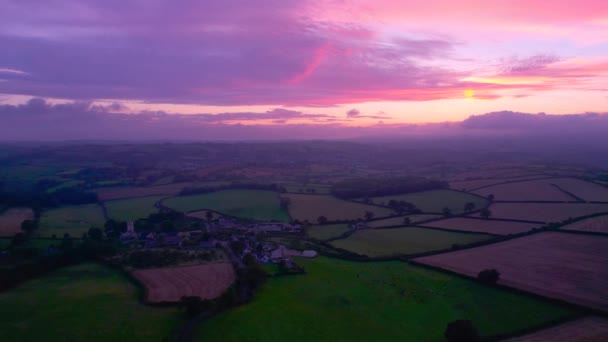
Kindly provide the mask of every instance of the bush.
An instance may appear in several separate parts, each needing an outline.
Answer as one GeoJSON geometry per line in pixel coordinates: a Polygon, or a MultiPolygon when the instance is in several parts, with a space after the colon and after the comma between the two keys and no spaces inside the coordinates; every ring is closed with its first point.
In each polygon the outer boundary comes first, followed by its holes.
{"type": "Polygon", "coordinates": [[[456,320],[449,323],[448,324],[444,333],[444,335],[448,342],[476,342],[481,341],[477,331],[470,320],[456,320]]]}
{"type": "Polygon", "coordinates": [[[500,273],[495,269],[488,269],[480,272],[479,271],[478,277],[477,277],[479,281],[485,284],[496,284],[499,279],[500,275],[500,273]]]}

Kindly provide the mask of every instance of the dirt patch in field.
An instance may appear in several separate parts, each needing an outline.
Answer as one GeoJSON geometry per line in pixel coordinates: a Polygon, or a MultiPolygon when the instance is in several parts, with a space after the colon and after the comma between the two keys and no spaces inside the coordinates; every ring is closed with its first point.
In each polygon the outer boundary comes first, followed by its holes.
{"type": "Polygon", "coordinates": [[[415,259],[418,262],[475,277],[481,271],[487,269],[497,269],[500,273],[499,283],[526,291],[602,310],[608,311],[608,266],[608,237],[552,232],[545,232],[490,245],[415,259]]]}
{"type": "Polygon", "coordinates": [[[153,303],[168,302],[177,302],[184,296],[195,296],[205,299],[213,299],[219,297],[234,281],[236,276],[231,263],[210,263],[210,264],[137,270],[132,271],[133,276],[139,280],[145,287],[147,291],[146,301],[153,303]]]}
{"type": "Polygon", "coordinates": [[[536,332],[531,334],[511,339],[505,340],[505,342],[545,342],[549,341],[554,342],[595,342],[608,341],[608,320],[600,317],[593,316],[580,319],[536,332]]]}
{"type": "Polygon", "coordinates": [[[33,211],[29,208],[11,208],[0,214],[0,236],[13,236],[21,231],[21,225],[24,220],[29,220],[33,219],[33,211]]]}

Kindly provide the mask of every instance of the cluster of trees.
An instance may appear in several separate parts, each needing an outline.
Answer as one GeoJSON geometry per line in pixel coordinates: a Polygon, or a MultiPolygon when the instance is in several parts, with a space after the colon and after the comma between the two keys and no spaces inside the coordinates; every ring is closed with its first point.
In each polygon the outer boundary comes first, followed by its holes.
{"type": "Polygon", "coordinates": [[[196,260],[203,261],[211,261],[217,258],[217,255],[215,251],[205,251],[193,253],[175,250],[164,249],[158,250],[147,250],[134,251],[128,254],[122,259],[121,264],[131,266],[135,268],[152,268],[169,266],[196,260]]]}
{"type": "Polygon", "coordinates": [[[495,269],[485,269],[487,270],[483,270],[478,274],[477,279],[481,282],[488,285],[492,285],[497,283],[500,277],[500,273],[495,269]]]}
{"type": "Polygon", "coordinates": [[[210,193],[223,190],[234,189],[266,190],[282,192],[286,192],[285,188],[276,184],[250,183],[233,182],[229,184],[210,187],[188,187],[183,189],[179,194],[181,196],[201,194],[210,193]]]}
{"type": "Polygon", "coordinates": [[[79,187],[64,188],[48,193],[44,187],[36,187],[29,189],[16,189],[0,188],[0,205],[5,206],[16,206],[14,207],[24,206],[33,208],[38,216],[42,208],[49,207],[56,207],[64,205],[74,205],[94,203],[98,202],[98,197],[96,193],[86,191],[79,187]]]}
{"type": "Polygon", "coordinates": [[[338,198],[363,198],[407,193],[447,188],[448,186],[447,182],[437,180],[433,180],[421,177],[399,177],[397,178],[358,178],[340,181],[336,183],[332,186],[331,193],[338,198]]]}

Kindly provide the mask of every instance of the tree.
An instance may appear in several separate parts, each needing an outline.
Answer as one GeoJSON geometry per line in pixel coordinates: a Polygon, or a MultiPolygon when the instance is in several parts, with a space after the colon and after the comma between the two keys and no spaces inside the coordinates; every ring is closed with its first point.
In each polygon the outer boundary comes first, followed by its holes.
{"type": "Polygon", "coordinates": [[[21,225],[21,230],[22,230],[28,234],[32,233],[32,232],[38,228],[38,222],[33,220],[24,220],[21,225]]]}
{"type": "Polygon", "coordinates": [[[471,202],[467,202],[465,205],[464,210],[465,212],[469,212],[474,210],[475,208],[475,203],[471,202]]]}
{"type": "Polygon", "coordinates": [[[404,217],[403,222],[404,225],[410,225],[411,223],[411,219],[408,217],[404,217]]]}
{"type": "Polygon", "coordinates": [[[491,211],[487,208],[481,209],[480,216],[486,219],[488,219],[492,215],[491,211]]]}
{"type": "Polygon", "coordinates": [[[477,279],[481,282],[485,284],[491,285],[496,284],[500,277],[500,273],[495,269],[485,269],[487,270],[483,270],[478,274],[477,279]]]}
{"type": "Polygon", "coordinates": [[[319,224],[323,224],[327,223],[328,219],[324,216],[319,216],[317,220],[319,224]]]}
{"type": "Polygon", "coordinates": [[[448,207],[444,207],[442,211],[442,212],[445,217],[449,217],[452,216],[452,213],[450,208],[448,207]]]}
{"type": "Polygon", "coordinates": [[[23,246],[27,240],[27,238],[25,234],[23,233],[17,233],[17,235],[16,233],[11,241],[11,245],[10,243],[11,248],[23,246]]]}
{"type": "Polygon", "coordinates": [[[88,237],[89,237],[94,240],[99,241],[101,241],[103,237],[103,233],[101,229],[92,227],[92,228],[89,229],[88,233],[88,237]]]}
{"type": "Polygon", "coordinates": [[[370,220],[374,217],[374,213],[370,211],[366,211],[364,215],[365,219],[369,221],[370,220]]]}
{"type": "Polygon", "coordinates": [[[212,302],[208,300],[203,300],[199,297],[195,296],[183,296],[180,300],[179,304],[180,308],[185,310],[188,316],[193,317],[204,311],[211,309],[212,305],[212,302]]]}
{"type": "Polygon", "coordinates": [[[496,197],[492,194],[489,194],[487,197],[487,198],[489,201],[493,201],[495,198],[496,197]]]}
{"type": "Polygon", "coordinates": [[[244,255],[243,259],[242,259],[244,264],[248,266],[253,266],[257,264],[257,261],[253,254],[249,253],[248,253],[244,255]]]}
{"type": "Polygon", "coordinates": [[[449,323],[448,324],[444,333],[444,335],[448,342],[477,342],[481,340],[477,331],[470,320],[456,320],[449,323]]]}

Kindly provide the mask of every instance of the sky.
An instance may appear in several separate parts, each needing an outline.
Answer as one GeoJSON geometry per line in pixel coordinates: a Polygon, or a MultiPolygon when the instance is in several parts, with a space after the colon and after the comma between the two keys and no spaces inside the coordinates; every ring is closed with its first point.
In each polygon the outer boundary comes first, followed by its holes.
{"type": "Polygon", "coordinates": [[[608,111],[608,0],[426,0],[202,0],[0,0],[0,111],[7,122],[20,113],[34,109],[54,114],[61,110],[110,115],[145,115],[144,121],[195,116],[188,124],[258,126],[306,125],[332,127],[355,127],[460,121],[474,114],[507,110],[534,113],[564,114],[608,111]]]}

